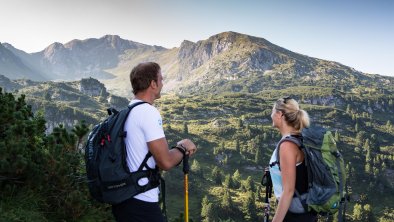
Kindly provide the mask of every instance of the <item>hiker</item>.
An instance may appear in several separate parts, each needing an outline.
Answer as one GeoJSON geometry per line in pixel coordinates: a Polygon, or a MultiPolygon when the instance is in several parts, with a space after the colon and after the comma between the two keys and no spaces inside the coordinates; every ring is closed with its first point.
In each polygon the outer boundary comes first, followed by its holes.
{"type": "MultiPolygon", "coordinates": [[[[163,170],[169,170],[180,163],[185,155],[193,155],[197,149],[194,143],[188,139],[184,139],[178,142],[174,150],[169,148],[163,129],[161,116],[159,112],[153,105],[154,101],[160,98],[160,93],[163,86],[163,79],[160,66],[157,63],[151,62],[137,64],[130,73],[130,80],[135,97],[130,103],[130,105],[140,101],[148,102],[134,108],[130,113],[125,123],[125,131],[132,132],[125,140],[127,155],[127,163],[131,172],[137,171],[149,150],[153,155],[147,162],[148,167],[153,169],[157,166],[163,170]]],[[[112,206],[112,211],[115,217],[116,221],[136,221],[163,222],[164,218],[161,212],[159,204],[159,188],[154,188],[142,193],[141,193],[123,202],[112,206]]],[[[147,178],[143,178],[138,183],[147,183],[147,178]]]]}
{"type": "Polygon", "coordinates": [[[296,100],[289,97],[279,99],[274,103],[271,116],[272,120],[272,126],[278,129],[281,133],[282,137],[272,155],[269,169],[274,190],[274,194],[279,202],[272,222],[288,221],[301,221],[306,222],[313,221],[317,221],[317,216],[315,213],[305,212],[300,201],[296,197],[295,190],[299,191],[299,195],[305,194],[308,189],[307,171],[304,159],[304,154],[296,144],[290,141],[282,141],[285,137],[292,136],[301,139],[301,130],[304,128],[309,126],[309,117],[306,111],[302,110],[296,100]],[[279,148],[279,163],[277,157],[277,151],[279,148]]]}

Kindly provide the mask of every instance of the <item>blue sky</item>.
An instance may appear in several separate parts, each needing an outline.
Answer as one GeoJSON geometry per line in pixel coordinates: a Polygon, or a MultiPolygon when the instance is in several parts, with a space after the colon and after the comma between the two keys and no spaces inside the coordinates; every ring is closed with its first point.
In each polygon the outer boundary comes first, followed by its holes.
{"type": "Polygon", "coordinates": [[[170,48],[179,46],[183,40],[197,41],[206,39],[210,36],[227,31],[233,31],[264,38],[273,43],[298,53],[318,58],[340,62],[363,72],[394,76],[394,1],[390,0],[268,0],[107,0],[70,0],[66,1],[48,0],[0,0],[0,42],[7,42],[17,48],[30,53],[42,50],[53,42],[65,43],[75,39],[99,38],[107,34],[114,34],[126,39],[151,45],[158,45],[170,48]]]}

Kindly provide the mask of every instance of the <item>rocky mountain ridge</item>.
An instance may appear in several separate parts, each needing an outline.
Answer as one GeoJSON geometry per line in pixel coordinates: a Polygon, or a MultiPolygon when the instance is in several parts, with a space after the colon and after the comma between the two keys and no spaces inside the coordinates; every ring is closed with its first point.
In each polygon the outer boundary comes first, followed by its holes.
{"type": "MultiPolygon", "coordinates": [[[[165,48],[155,46],[151,46],[123,39],[116,35],[106,35],[98,39],[91,38],[84,40],[73,40],[63,45],[63,44],[56,42],[50,45],[43,50],[39,52],[29,54],[15,48],[12,45],[5,43],[5,47],[15,56],[20,59],[23,64],[28,67],[32,67],[40,73],[45,78],[30,78],[28,71],[23,72],[24,77],[36,80],[76,80],[92,76],[93,77],[102,79],[113,78],[112,74],[105,71],[107,69],[113,68],[117,66],[119,62],[118,57],[123,54],[128,50],[147,50],[152,48],[157,50],[161,50],[165,48]]],[[[21,76],[16,76],[12,73],[1,73],[11,79],[21,78],[21,76]]],[[[0,58],[8,58],[7,57],[0,54],[0,58]]]]}
{"type": "MultiPolygon", "coordinates": [[[[179,48],[168,49],[157,46],[151,46],[123,39],[115,35],[107,35],[97,39],[73,40],[65,44],[57,43],[52,44],[40,52],[29,54],[15,48],[8,44],[4,43],[2,48],[7,50],[8,54],[0,53],[0,61],[8,61],[13,57],[16,62],[6,64],[14,64],[15,72],[10,72],[0,73],[12,79],[24,77],[31,78],[28,74],[33,75],[35,70],[40,70],[41,78],[48,80],[77,80],[82,78],[91,77],[98,79],[103,82],[108,90],[114,94],[126,97],[131,97],[130,84],[128,78],[131,68],[140,62],[155,61],[161,65],[165,81],[163,92],[187,94],[234,92],[258,92],[269,89],[284,87],[291,85],[308,85],[341,87],[350,91],[357,85],[365,85],[378,84],[382,86],[393,85],[394,77],[366,74],[336,62],[323,60],[293,52],[271,43],[265,39],[233,32],[224,32],[196,42],[184,40],[179,48]],[[18,72],[16,68],[26,67],[23,72],[18,72]]],[[[35,75],[35,79],[41,79],[35,75]]]]}

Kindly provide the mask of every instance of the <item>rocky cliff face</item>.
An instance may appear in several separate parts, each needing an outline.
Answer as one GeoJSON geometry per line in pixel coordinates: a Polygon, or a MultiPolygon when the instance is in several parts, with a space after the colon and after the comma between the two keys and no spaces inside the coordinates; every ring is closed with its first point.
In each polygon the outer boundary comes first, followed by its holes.
{"type": "Polygon", "coordinates": [[[89,79],[81,79],[83,80],[79,81],[78,86],[79,91],[84,94],[92,97],[101,96],[105,98],[109,95],[104,85],[105,84],[103,84],[97,80],[92,78],[87,78],[89,79]]]}

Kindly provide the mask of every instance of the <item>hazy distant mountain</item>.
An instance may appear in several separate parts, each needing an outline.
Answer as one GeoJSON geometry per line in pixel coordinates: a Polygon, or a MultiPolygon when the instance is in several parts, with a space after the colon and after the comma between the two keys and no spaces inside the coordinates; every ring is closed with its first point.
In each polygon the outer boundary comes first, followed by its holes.
{"type": "Polygon", "coordinates": [[[119,62],[119,56],[123,54],[128,50],[147,50],[154,47],[122,39],[118,36],[107,35],[99,39],[74,40],[63,45],[59,43],[55,43],[49,46],[44,50],[38,53],[41,59],[40,60],[41,67],[45,70],[49,70],[53,74],[55,79],[78,79],[89,76],[102,79],[112,78],[114,76],[105,70],[118,66],[119,62]]]}
{"type": "Polygon", "coordinates": [[[12,79],[21,77],[19,69],[30,70],[39,70],[40,76],[31,79],[38,79],[46,77],[53,80],[75,80],[87,77],[93,77],[101,80],[106,86],[110,92],[127,97],[131,95],[129,76],[130,69],[140,62],[149,61],[157,61],[162,67],[165,80],[164,92],[192,93],[209,92],[213,93],[228,92],[258,92],[266,89],[279,88],[291,85],[319,85],[340,87],[349,90],[356,85],[367,85],[373,82],[379,84],[392,84],[394,78],[375,75],[365,74],[354,69],[338,63],[319,59],[296,53],[275,45],[264,39],[233,32],[224,32],[194,43],[186,40],[178,48],[166,49],[162,47],[146,45],[122,39],[118,36],[108,35],[98,39],[74,40],[64,44],[54,43],[39,53],[28,54],[7,45],[8,53],[3,53],[2,59],[10,62],[5,62],[8,72],[3,74],[12,79]]]}
{"type": "MultiPolygon", "coordinates": [[[[13,53],[17,50],[8,44],[4,44],[4,45],[0,43],[0,74],[12,79],[19,79],[23,78],[35,80],[40,81],[47,80],[46,76],[38,71],[34,69],[34,66],[24,63],[24,56],[18,55],[13,53]]],[[[21,52],[23,51],[18,50],[21,52]]]]}
{"type": "Polygon", "coordinates": [[[2,59],[7,66],[1,66],[7,68],[8,72],[4,73],[8,78],[15,79],[24,77],[36,80],[75,80],[87,77],[93,77],[103,79],[113,78],[114,76],[105,70],[117,67],[119,64],[119,56],[123,55],[126,51],[138,51],[142,52],[148,50],[162,50],[165,48],[154,46],[150,46],[122,39],[118,36],[110,35],[106,35],[99,39],[73,40],[65,44],[57,43],[52,44],[40,52],[29,54],[14,48],[9,44],[5,44],[8,49],[7,53],[0,54],[2,59]],[[26,75],[17,75],[22,68],[28,70],[23,73],[32,73],[36,76],[26,75]],[[42,76],[48,76],[45,78],[40,78],[39,74],[29,70],[39,70],[42,76]],[[18,62],[13,62],[10,60],[17,60],[18,62]],[[9,68],[11,64],[16,64],[9,68]]]}

